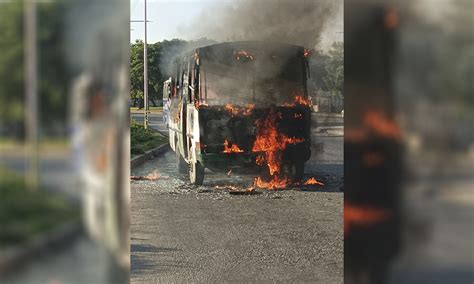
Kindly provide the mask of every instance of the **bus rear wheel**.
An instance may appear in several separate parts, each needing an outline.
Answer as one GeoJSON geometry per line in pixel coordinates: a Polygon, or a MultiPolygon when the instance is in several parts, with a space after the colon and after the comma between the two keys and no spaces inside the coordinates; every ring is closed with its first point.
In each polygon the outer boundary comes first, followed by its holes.
{"type": "Polygon", "coordinates": [[[296,162],[294,165],[294,170],[293,181],[295,182],[299,182],[303,179],[304,173],[304,162],[296,162]]]}
{"type": "Polygon", "coordinates": [[[190,182],[195,185],[199,186],[203,184],[204,178],[204,167],[198,162],[194,162],[196,163],[191,163],[189,169],[190,182]]]}

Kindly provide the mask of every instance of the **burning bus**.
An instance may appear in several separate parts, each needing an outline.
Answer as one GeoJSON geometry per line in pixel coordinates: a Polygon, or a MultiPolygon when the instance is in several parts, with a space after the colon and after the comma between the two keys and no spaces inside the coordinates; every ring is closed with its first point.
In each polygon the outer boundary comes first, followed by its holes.
{"type": "Polygon", "coordinates": [[[252,172],[260,174],[254,184],[259,187],[281,188],[293,182],[298,182],[303,178],[304,164],[310,157],[310,131],[311,115],[306,82],[309,75],[308,57],[310,52],[303,47],[288,44],[260,42],[241,42],[223,43],[198,48],[177,58],[174,63],[174,74],[170,83],[170,91],[163,95],[169,100],[169,143],[176,155],[178,169],[182,173],[188,172],[191,183],[199,186],[204,182],[205,168],[221,172],[252,172]]]}

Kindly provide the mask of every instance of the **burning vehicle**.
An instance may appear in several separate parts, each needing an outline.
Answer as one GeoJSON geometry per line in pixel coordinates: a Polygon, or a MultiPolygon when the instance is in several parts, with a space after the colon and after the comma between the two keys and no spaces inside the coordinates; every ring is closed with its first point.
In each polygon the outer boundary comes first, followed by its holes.
{"type": "Polygon", "coordinates": [[[306,82],[309,75],[309,67],[308,62],[309,50],[303,47],[287,44],[250,41],[217,44],[198,48],[177,58],[174,64],[174,75],[168,83],[170,91],[164,94],[164,99],[169,99],[169,144],[176,154],[178,170],[182,173],[189,172],[190,182],[196,185],[203,185],[205,168],[224,173],[235,172],[258,173],[259,177],[255,179],[255,187],[282,188],[291,183],[301,181],[304,171],[304,164],[310,157],[310,131],[311,115],[306,82]]]}

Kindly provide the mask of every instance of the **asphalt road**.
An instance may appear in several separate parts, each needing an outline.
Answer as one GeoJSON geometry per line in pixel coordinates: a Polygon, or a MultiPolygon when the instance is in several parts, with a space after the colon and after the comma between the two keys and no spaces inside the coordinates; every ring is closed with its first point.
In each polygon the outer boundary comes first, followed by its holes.
{"type": "Polygon", "coordinates": [[[155,181],[131,181],[131,283],[230,282],[259,282],[266,281],[342,283],[343,275],[343,177],[343,136],[333,137],[323,132],[314,134],[312,140],[315,146],[322,143],[324,152],[314,151],[312,158],[305,168],[306,178],[314,176],[325,184],[324,186],[298,187],[277,191],[260,190],[251,195],[233,195],[230,185],[243,190],[253,182],[253,176],[221,175],[206,171],[205,185],[195,188],[176,175],[174,152],[170,152],[131,171],[133,175],[145,176],[155,171],[160,177],[155,181]]]}

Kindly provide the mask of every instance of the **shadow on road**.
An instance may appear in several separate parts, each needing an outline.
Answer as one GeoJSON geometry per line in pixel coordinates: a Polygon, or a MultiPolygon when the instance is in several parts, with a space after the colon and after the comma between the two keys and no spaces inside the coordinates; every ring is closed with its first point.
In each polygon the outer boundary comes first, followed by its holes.
{"type": "Polygon", "coordinates": [[[131,270],[132,274],[139,275],[150,273],[158,273],[163,272],[177,268],[186,268],[182,261],[170,261],[166,259],[176,259],[172,257],[172,253],[179,251],[178,249],[174,248],[159,247],[151,245],[145,244],[131,244],[131,270]],[[156,259],[159,259],[158,263],[157,263],[156,259]]]}

